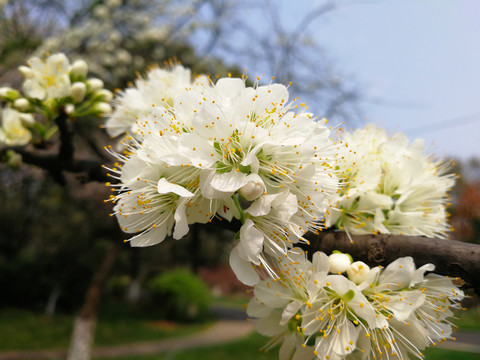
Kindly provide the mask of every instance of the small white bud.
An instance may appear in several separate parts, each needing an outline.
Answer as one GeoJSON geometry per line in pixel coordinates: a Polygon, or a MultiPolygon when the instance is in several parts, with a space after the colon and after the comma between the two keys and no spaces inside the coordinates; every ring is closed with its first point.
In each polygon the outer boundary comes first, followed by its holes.
{"type": "Polygon", "coordinates": [[[330,272],[336,274],[345,272],[352,262],[350,256],[346,254],[340,253],[334,253],[329,256],[330,272]]]}
{"type": "Polygon", "coordinates": [[[8,92],[12,89],[8,87],[1,87],[0,90],[0,98],[4,98],[8,96],[8,92]]]}
{"type": "Polygon", "coordinates": [[[76,82],[72,84],[70,91],[70,95],[72,98],[74,103],[79,103],[83,101],[85,97],[87,90],[87,86],[82,82],[76,82]]]}
{"type": "Polygon", "coordinates": [[[19,117],[23,126],[28,127],[34,124],[35,122],[35,120],[32,114],[28,113],[20,113],[19,117]]]}
{"type": "Polygon", "coordinates": [[[19,91],[9,87],[4,87],[0,88],[0,99],[4,100],[5,101],[13,101],[19,98],[20,98],[21,95],[20,95],[19,91]]]}
{"type": "Polygon", "coordinates": [[[72,104],[66,104],[64,108],[64,112],[68,115],[69,115],[73,114],[75,110],[75,106],[72,104]]]}
{"type": "Polygon", "coordinates": [[[22,65],[18,67],[18,69],[23,78],[28,79],[30,79],[34,77],[34,73],[32,69],[29,67],[22,65]]]}
{"type": "Polygon", "coordinates": [[[21,112],[25,112],[26,111],[30,108],[30,104],[28,100],[24,98],[21,98],[14,101],[13,104],[14,107],[21,112]]]}
{"type": "Polygon", "coordinates": [[[92,79],[88,79],[86,82],[89,88],[89,91],[92,92],[102,89],[104,86],[104,85],[103,81],[97,78],[90,78],[92,79]]]}
{"type": "Polygon", "coordinates": [[[252,201],[256,199],[264,193],[264,186],[262,183],[255,181],[249,181],[248,183],[241,188],[240,187],[239,193],[248,201],[252,201]]]}
{"type": "Polygon", "coordinates": [[[349,279],[350,280],[357,284],[359,284],[366,280],[367,277],[370,271],[370,267],[368,265],[361,261],[356,261],[349,266],[346,271],[349,279]]]}
{"type": "Polygon", "coordinates": [[[97,102],[92,108],[93,113],[100,114],[108,114],[112,112],[112,108],[108,103],[104,102],[97,102]]]}
{"type": "Polygon", "coordinates": [[[99,101],[108,102],[113,98],[113,93],[110,91],[106,89],[102,89],[98,91],[97,91],[93,94],[93,98],[99,101]]]}
{"type": "Polygon", "coordinates": [[[72,65],[69,73],[75,77],[85,78],[88,72],[88,67],[87,63],[83,60],[76,60],[72,65]]]}

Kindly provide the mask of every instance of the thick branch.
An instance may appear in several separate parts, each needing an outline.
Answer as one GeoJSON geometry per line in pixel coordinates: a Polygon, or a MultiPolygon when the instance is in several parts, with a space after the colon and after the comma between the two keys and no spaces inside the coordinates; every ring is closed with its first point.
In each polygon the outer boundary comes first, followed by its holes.
{"type": "Polygon", "coordinates": [[[453,277],[458,277],[465,281],[468,286],[473,288],[477,294],[480,294],[480,250],[480,245],[451,240],[445,240],[414,236],[388,235],[360,235],[352,236],[352,243],[345,232],[326,232],[319,235],[309,234],[308,239],[312,242],[308,248],[310,252],[321,251],[328,253],[337,250],[352,254],[355,260],[360,260],[372,265],[387,265],[400,257],[411,256],[418,267],[430,262],[436,266],[435,273],[453,277]]]}
{"type": "Polygon", "coordinates": [[[101,162],[87,159],[66,159],[56,154],[43,154],[37,151],[36,152],[30,151],[23,147],[12,147],[8,148],[0,149],[0,155],[3,156],[7,150],[11,149],[22,156],[22,161],[27,164],[37,166],[47,171],[52,174],[57,174],[65,171],[77,174],[82,174],[84,182],[94,181],[105,182],[110,181],[102,167],[101,162]]]}
{"type": "MultiPolygon", "coordinates": [[[[336,250],[351,254],[355,260],[363,261],[371,266],[380,265],[386,266],[400,257],[412,256],[417,268],[429,262],[436,266],[435,272],[445,276],[458,277],[465,281],[466,286],[473,288],[476,293],[480,295],[480,249],[480,245],[451,240],[445,240],[416,236],[390,235],[352,235],[352,243],[345,232],[335,231],[325,231],[315,235],[310,233],[305,237],[310,240],[311,246],[301,246],[312,253],[317,251],[321,251],[329,254],[336,250]]],[[[239,231],[241,225],[238,221],[232,222],[214,220],[214,225],[235,232],[239,231]]]]}
{"type": "Polygon", "coordinates": [[[67,114],[62,111],[55,120],[59,130],[60,138],[60,146],[58,154],[58,158],[65,161],[72,161],[74,154],[74,147],[73,143],[74,133],[71,127],[67,114]]]}

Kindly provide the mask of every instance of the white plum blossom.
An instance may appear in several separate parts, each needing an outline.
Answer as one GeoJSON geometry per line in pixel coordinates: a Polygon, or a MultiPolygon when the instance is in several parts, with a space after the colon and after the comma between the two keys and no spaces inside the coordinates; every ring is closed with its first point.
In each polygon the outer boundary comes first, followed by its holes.
{"type": "Polygon", "coordinates": [[[9,146],[15,146],[17,145],[22,146],[27,144],[31,140],[32,136],[30,131],[24,126],[24,122],[22,119],[22,115],[31,115],[29,114],[23,114],[16,110],[11,108],[5,108],[2,112],[0,131],[0,142],[5,144],[9,146]]]}
{"type": "MultiPolygon", "coordinates": [[[[213,215],[211,211],[212,202],[206,201],[199,195],[198,188],[199,171],[195,168],[177,169],[170,167],[160,162],[153,163],[138,156],[132,155],[123,165],[120,179],[122,183],[119,188],[119,194],[110,198],[115,203],[114,210],[122,231],[137,234],[128,240],[132,246],[149,246],[162,242],[167,235],[173,235],[176,240],[181,238],[188,233],[188,224],[196,222],[206,223],[213,215]]],[[[110,170],[116,173],[116,168],[110,170]]]]}
{"type": "Polygon", "coordinates": [[[115,107],[115,111],[105,124],[105,128],[108,134],[114,137],[122,134],[128,132],[135,134],[137,130],[136,125],[136,120],[152,112],[152,107],[157,106],[167,108],[172,107],[174,98],[186,90],[184,89],[192,86],[191,71],[178,64],[168,69],[155,68],[149,71],[145,78],[140,78],[136,80],[135,85],[126,89],[118,94],[114,101],[115,107]]]}
{"type": "MultiPolygon", "coordinates": [[[[247,87],[243,78],[221,78],[215,84],[199,81],[190,84],[190,73],[181,66],[170,72],[162,70],[150,72],[147,79],[137,82],[137,88],[127,89],[118,108],[106,125],[112,135],[131,129],[124,142],[128,152],[156,166],[167,168],[172,172],[187,169],[196,173],[196,187],[193,191],[209,208],[210,219],[216,215],[229,219],[234,216],[242,221],[243,225],[237,237],[238,241],[230,256],[230,263],[238,278],[246,284],[252,285],[260,278],[253,266],[264,269],[275,277],[272,264],[297,242],[309,243],[303,236],[308,231],[318,232],[323,226],[323,216],[328,206],[327,199],[333,196],[338,183],[333,165],[337,148],[329,137],[330,132],[323,121],[314,121],[312,114],[295,110],[295,101],[289,102],[288,88],[279,84],[247,87]],[[151,101],[157,101],[158,105],[152,107],[151,101]],[[134,101],[135,96],[145,101],[134,101]]],[[[123,159],[126,164],[131,160],[127,157],[123,159]]]]}
{"type": "Polygon", "coordinates": [[[361,261],[356,261],[351,264],[350,265],[346,270],[349,280],[353,281],[354,283],[359,284],[365,281],[370,271],[370,267],[368,265],[361,261]]]}
{"type": "Polygon", "coordinates": [[[385,233],[445,238],[448,230],[446,206],[448,201],[448,192],[454,183],[454,175],[447,174],[447,165],[424,154],[423,141],[417,140],[410,145],[406,136],[399,133],[389,137],[385,131],[369,123],[365,128],[356,130],[352,133],[345,132],[340,140],[346,145],[337,164],[340,171],[341,186],[333,203],[335,210],[329,210],[326,219],[326,226],[335,226],[352,234],[385,233]]]}
{"type": "Polygon", "coordinates": [[[62,98],[70,95],[70,79],[69,75],[70,69],[70,64],[68,59],[63,53],[59,53],[49,56],[45,61],[35,56],[28,61],[29,68],[21,67],[25,70],[21,73],[26,77],[23,86],[24,93],[29,97],[41,100],[62,98]]]}
{"type": "Polygon", "coordinates": [[[275,280],[271,279],[262,280],[255,285],[253,297],[247,307],[247,314],[252,317],[258,318],[257,329],[263,335],[273,337],[266,347],[268,349],[281,343],[280,352],[280,359],[313,359],[315,355],[313,346],[307,346],[305,337],[301,330],[301,319],[299,314],[309,300],[319,291],[319,285],[328,273],[328,259],[326,255],[319,252],[314,254],[312,263],[307,259],[305,252],[298,248],[294,248],[288,251],[288,255],[279,259],[277,265],[280,278],[275,280]]]}
{"type": "MultiPolygon", "coordinates": [[[[327,255],[319,252],[315,253],[311,263],[299,248],[288,251],[288,256],[278,261],[280,277],[276,280],[268,279],[262,280],[254,286],[254,295],[247,307],[248,316],[258,318],[257,331],[271,338],[264,349],[280,345],[279,359],[335,359],[339,360],[409,358],[423,358],[423,350],[427,347],[451,338],[452,324],[448,318],[454,316],[450,308],[459,308],[458,302],[465,296],[453,283],[451,279],[432,273],[425,276],[425,272],[434,270],[433,264],[427,264],[417,269],[411,258],[399,258],[385,268],[377,267],[363,274],[364,281],[357,284],[342,275],[330,275],[327,255]]],[[[365,265],[361,262],[354,262],[357,269],[365,265]]]]}
{"type": "Polygon", "coordinates": [[[374,307],[378,318],[384,318],[385,322],[382,327],[371,332],[364,331],[362,335],[369,340],[363,341],[364,353],[369,355],[365,359],[387,359],[389,355],[395,355],[401,358],[409,358],[409,354],[419,358],[423,357],[423,351],[426,347],[451,338],[452,324],[448,319],[454,315],[450,308],[460,308],[458,304],[464,297],[463,292],[456,287],[449,278],[431,273],[425,276],[425,272],[434,270],[433,264],[428,264],[416,269],[412,258],[406,257],[396,260],[385,268],[375,268],[370,271],[365,280],[359,287],[374,307]]]}

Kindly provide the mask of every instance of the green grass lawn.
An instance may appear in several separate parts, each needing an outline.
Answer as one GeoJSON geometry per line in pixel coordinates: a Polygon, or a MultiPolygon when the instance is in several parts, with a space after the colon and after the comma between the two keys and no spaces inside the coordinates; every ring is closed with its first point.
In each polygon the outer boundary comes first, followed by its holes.
{"type": "Polygon", "coordinates": [[[459,331],[476,331],[480,332],[480,313],[478,307],[468,308],[464,311],[456,311],[456,316],[460,319],[452,321],[459,326],[459,331]]]}
{"type": "MultiPolygon", "coordinates": [[[[60,314],[50,317],[29,311],[12,309],[5,309],[0,311],[0,351],[15,350],[60,349],[67,347],[70,339],[74,317],[60,314]]],[[[110,314],[101,317],[97,324],[95,339],[95,345],[111,345],[145,341],[153,341],[168,337],[183,336],[201,330],[209,324],[182,325],[160,321],[156,321],[145,316],[134,317],[127,310],[124,317],[115,317],[110,314]]]]}
{"type": "MultiPolygon", "coordinates": [[[[190,334],[205,328],[209,324],[183,325],[160,321],[156,321],[154,316],[144,311],[127,307],[123,304],[109,303],[107,307],[101,309],[95,337],[95,346],[111,345],[160,340],[164,338],[182,336],[190,334]]],[[[15,350],[64,349],[68,346],[74,317],[60,314],[51,317],[23,310],[5,309],[0,311],[0,351],[15,350]]],[[[231,360],[247,358],[251,360],[257,359],[261,360],[276,359],[278,356],[276,348],[267,354],[260,353],[257,349],[268,341],[259,335],[254,335],[244,340],[226,345],[212,347],[162,356],[144,357],[134,357],[139,360],[188,359],[227,359],[231,360]]],[[[460,325],[460,331],[480,331],[480,315],[475,307],[458,313],[459,320],[453,321],[460,325]]],[[[427,359],[431,360],[450,359],[460,360],[479,359],[480,355],[438,349],[434,348],[426,351],[427,359]]],[[[224,298],[216,299],[215,304],[237,308],[242,308],[248,297],[239,297],[234,299],[224,298]]]]}
{"type": "MultiPolygon", "coordinates": [[[[167,353],[160,355],[126,357],[110,358],[110,360],[207,360],[242,360],[246,359],[253,360],[278,360],[278,348],[270,350],[267,354],[258,350],[268,341],[265,337],[257,334],[251,334],[248,338],[223,345],[208,347],[204,348],[172,353],[167,353]]],[[[480,355],[465,352],[451,351],[435,348],[425,351],[425,360],[478,360],[480,355]]],[[[94,359],[97,360],[108,360],[106,359],[94,359]]]]}

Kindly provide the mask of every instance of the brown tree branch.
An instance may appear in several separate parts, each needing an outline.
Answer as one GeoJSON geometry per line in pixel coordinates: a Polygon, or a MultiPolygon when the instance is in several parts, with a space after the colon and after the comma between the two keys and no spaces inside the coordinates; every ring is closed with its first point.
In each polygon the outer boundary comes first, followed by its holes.
{"type": "Polygon", "coordinates": [[[352,255],[355,260],[359,260],[371,265],[387,265],[400,257],[412,256],[417,267],[430,263],[436,266],[435,272],[442,275],[461,278],[468,286],[473,288],[476,293],[480,294],[480,250],[480,245],[451,240],[446,240],[415,236],[389,235],[358,235],[352,236],[352,243],[345,232],[325,232],[318,235],[309,234],[308,239],[312,242],[308,248],[310,252],[321,251],[329,254],[335,249],[352,255]]]}
{"type": "MultiPolygon", "coordinates": [[[[317,235],[310,233],[305,237],[312,243],[301,247],[312,253],[318,251],[330,254],[335,250],[351,254],[354,259],[365,262],[371,266],[386,265],[401,257],[411,256],[414,260],[417,267],[430,263],[435,264],[435,273],[447,276],[461,278],[467,287],[473,288],[476,294],[480,295],[480,267],[480,245],[458,241],[437,239],[418,236],[388,235],[351,235],[351,240],[345,232],[327,230],[317,235]]],[[[235,232],[239,231],[241,224],[237,221],[230,223],[225,220],[221,221],[215,220],[213,225],[235,232]]]]}
{"type": "Polygon", "coordinates": [[[104,182],[111,181],[102,167],[102,163],[99,161],[88,159],[65,158],[56,154],[48,153],[42,153],[39,151],[30,151],[24,147],[8,147],[0,149],[0,157],[4,156],[8,150],[12,150],[21,155],[22,157],[22,161],[26,164],[37,166],[47,171],[54,176],[65,171],[68,172],[78,174],[82,181],[86,182],[95,181],[104,182]]]}

